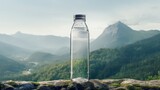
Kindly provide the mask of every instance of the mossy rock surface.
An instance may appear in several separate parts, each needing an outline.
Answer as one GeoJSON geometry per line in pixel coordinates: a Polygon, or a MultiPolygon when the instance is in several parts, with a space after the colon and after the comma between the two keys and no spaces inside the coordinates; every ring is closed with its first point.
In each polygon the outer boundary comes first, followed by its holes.
{"type": "Polygon", "coordinates": [[[131,79],[106,79],[104,80],[94,79],[86,82],[79,83],[73,82],[70,80],[62,80],[44,81],[39,82],[25,81],[8,81],[0,82],[0,90],[160,90],[160,80],[143,81],[131,79]]]}

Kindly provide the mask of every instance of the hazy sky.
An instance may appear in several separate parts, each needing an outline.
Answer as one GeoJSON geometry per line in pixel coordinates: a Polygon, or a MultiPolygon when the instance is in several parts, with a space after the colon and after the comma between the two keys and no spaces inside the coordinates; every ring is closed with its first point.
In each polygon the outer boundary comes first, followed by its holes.
{"type": "Polygon", "coordinates": [[[3,33],[12,34],[18,31],[31,34],[50,35],[65,36],[69,37],[70,30],[73,23],[73,15],[79,13],[86,14],[87,18],[87,23],[90,32],[91,38],[95,38],[102,33],[105,28],[109,25],[115,23],[115,22],[120,20],[134,29],[160,29],[160,0],[0,0],[0,33],[3,33]]]}

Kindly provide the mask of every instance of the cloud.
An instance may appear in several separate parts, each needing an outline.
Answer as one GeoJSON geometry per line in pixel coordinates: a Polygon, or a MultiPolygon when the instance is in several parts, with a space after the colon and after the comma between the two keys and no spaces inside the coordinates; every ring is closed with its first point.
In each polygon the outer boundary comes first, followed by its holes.
{"type": "Polygon", "coordinates": [[[119,11],[115,13],[116,14],[112,16],[112,19],[115,20],[119,20],[129,25],[130,26],[141,29],[147,29],[145,28],[152,29],[154,25],[155,27],[153,28],[158,28],[156,29],[160,28],[160,26],[158,26],[160,22],[160,16],[159,18],[160,12],[157,11],[160,11],[160,6],[158,5],[159,6],[152,4],[145,3],[147,4],[140,4],[135,6],[131,6],[127,8],[127,7],[122,8],[116,11],[119,11]],[[150,23],[152,26],[149,25],[150,23]],[[147,26],[148,24],[150,27],[147,26]]]}

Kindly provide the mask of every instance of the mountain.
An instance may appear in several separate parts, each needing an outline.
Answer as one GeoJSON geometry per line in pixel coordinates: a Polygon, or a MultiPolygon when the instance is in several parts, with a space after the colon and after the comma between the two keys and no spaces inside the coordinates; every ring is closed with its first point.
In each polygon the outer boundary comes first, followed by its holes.
{"type": "Polygon", "coordinates": [[[119,22],[116,23],[107,27],[101,35],[91,43],[91,49],[92,51],[95,50],[102,48],[114,48],[123,46],[134,43],[135,42],[139,40],[140,40],[151,37],[159,33],[160,33],[160,31],[156,30],[144,31],[143,30],[139,31],[134,30],[129,27],[123,23],[119,21],[119,22]]]}
{"type": "Polygon", "coordinates": [[[0,42],[0,54],[14,59],[17,60],[23,60],[30,55],[30,51],[26,49],[22,48],[12,45],[6,43],[0,42]]]}
{"type": "Polygon", "coordinates": [[[34,52],[35,51],[41,51],[46,52],[53,53],[55,54],[57,50],[62,48],[65,47],[69,47],[69,38],[65,37],[62,37],[50,35],[35,35],[27,34],[19,32],[16,33],[12,35],[0,34],[0,41],[8,44],[17,46],[18,47],[24,48],[30,50],[34,52]]]}
{"type": "Polygon", "coordinates": [[[0,55],[0,75],[1,77],[0,78],[3,78],[5,75],[5,77],[10,75],[11,74],[17,73],[20,72],[25,69],[25,66],[24,65],[19,63],[12,59],[6,57],[2,55],[0,55]]]}
{"type": "MultiPolygon", "coordinates": [[[[159,67],[160,59],[160,34],[159,34],[152,37],[142,40],[136,42],[132,44],[116,49],[101,49],[91,52],[90,59],[90,78],[102,79],[111,78],[129,78],[140,79],[145,80],[149,78],[147,77],[151,77],[159,74],[160,66],[159,67]]],[[[53,64],[47,65],[40,67],[33,72],[34,73],[28,76],[22,77],[20,78],[23,80],[44,80],[63,79],[69,79],[70,71],[70,62],[64,62],[66,63],[57,64],[53,64]]]]}

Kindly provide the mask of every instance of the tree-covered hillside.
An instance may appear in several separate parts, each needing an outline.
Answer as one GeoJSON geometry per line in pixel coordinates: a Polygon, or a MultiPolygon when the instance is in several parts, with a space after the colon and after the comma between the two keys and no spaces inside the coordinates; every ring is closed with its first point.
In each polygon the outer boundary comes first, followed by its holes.
{"type": "Polygon", "coordinates": [[[0,79],[4,78],[2,77],[7,77],[11,75],[12,74],[18,73],[26,68],[25,67],[24,65],[17,62],[11,59],[4,56],[0,55],[0,79]]]}
{"type": "MultiPolygon", "coordinates": [[[[151,38],[139,41],[133,44],[118,49],[118,55],[116,51],[116,53],[108,53],[108,55],[114,56],[112,58],[105,58],[105,56],[107,53],[104,55],[105,51],[108,51],[108,49],[102,49],[92,52],[91,56],[99,55],[98,57],[92,58],[91,59],[91,65],[93,65],[95,66],[90,68],[94,70],[92,71],[91,72],[91,78],[130,78],[143,79],[147,79],[149,75],[150,76],[158,74],[159,69],[160,71],[160,65],[159,67],[160,61],[160,34],[151,38]],[[96,74],[95,72],[93,76],[93,71],[96,71],[96,74]],[[113,59],[112,61],[108,62],[108,61],[112,59],[113,59]],[[98,63],[103,65],[97,65],[98,63]],[[106,59],[101,59],[99,58],[104,58],[106,59]],[[101,69],[96,69],[99,68],[101,69]],[[96,65],[95,63],[96,61],[96,65]],[[114,57],[114,60],[113,58],[114,57]]],[[[115,50],[114,48],[113,50],[115,50]]]]}

